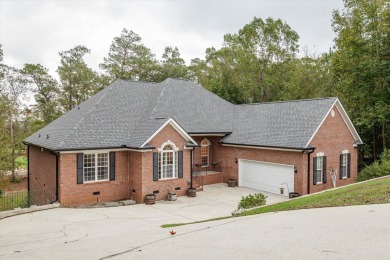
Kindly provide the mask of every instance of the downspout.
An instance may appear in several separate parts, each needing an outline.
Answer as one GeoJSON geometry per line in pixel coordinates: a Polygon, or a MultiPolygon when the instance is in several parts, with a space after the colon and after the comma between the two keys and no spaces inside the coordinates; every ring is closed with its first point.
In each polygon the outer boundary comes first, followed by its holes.
{"type": "Polygon", "coordinates": [[[310,154],[314,152],[315,148],[313,148],[307,153],[308,157],[308,176],[307,180],[308,178],[307,189],[307,194],[310,194],[310,167],[311,169],[310,163],[311,159],[310,161],[310,154]]]}
{"type": "Polygon", "coordinates": [[[59,200],[59,153],[54,154],[56,155],[56,190],[55,195],[57,203],[59,200]]]}
{"type": "Polygon", "coordinates": [[[26,206],[30,207],[30,195],[29,197],[30,193],[30,162],[29,153],[30,155],[29,150],[29,145],[27,145],[27,181],[28,191],[27,195],[28,205],[26,206]]]}
{"type": "Polygon", "coordinates": [[[192,190],[193,186],[193,152],[195,148],[194,146],[191,150],[190,155],[190,187],[192,190]]]}

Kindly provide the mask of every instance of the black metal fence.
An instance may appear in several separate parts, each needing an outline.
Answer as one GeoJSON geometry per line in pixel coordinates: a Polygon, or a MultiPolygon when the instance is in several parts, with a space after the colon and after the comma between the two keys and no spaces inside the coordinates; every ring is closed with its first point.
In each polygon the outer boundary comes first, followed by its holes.
{"type": "Polygon", "coordinates": [[[45,205],[53,203],[56,199],[56,189],[45,189],[47,190],[28,191],[24,191],[10,192],[0,195],[0,211],[12,210],[16,208],[27,208],[33,205],[45,205]]]}

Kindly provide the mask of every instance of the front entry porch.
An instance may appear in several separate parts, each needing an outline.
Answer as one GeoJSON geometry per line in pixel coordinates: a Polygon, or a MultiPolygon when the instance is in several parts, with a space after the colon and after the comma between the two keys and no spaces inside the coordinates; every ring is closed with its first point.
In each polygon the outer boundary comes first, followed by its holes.
{"type": "Polygon", "coordinates": [[[217,162],[219,163],[213,163],[212,162],[210,166],[202,166],[198,164],[194,164],[192,168],[192,186],[198,190],[196,191],[203,191],[204,184],[205,185],[207,185],[219,183],[223,183],[224,181],[223,175],[221,169],[221,162],[217,162]]]}

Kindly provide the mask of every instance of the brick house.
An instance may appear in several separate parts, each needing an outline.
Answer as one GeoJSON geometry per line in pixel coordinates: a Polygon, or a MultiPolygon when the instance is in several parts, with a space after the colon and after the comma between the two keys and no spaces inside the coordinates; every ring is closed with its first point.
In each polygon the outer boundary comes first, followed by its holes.
{"type": "Polygon", "coordinates": [[[51,189],[57,192],[51,200],[58,200],[63,207],[132,198],[139,203],[143,202],[145,195],[155,193],[158,200],[166,199],[168,192],[176,191],[179,196],[184,195],[191,185],[198,187],[209,184],[223,182],[234,179],[242,186],[279,194],[282,187],[286,197],[291,192],[302,194],[316,192],[333,187],[330,172],[336,173],[335,186],[341,186],[355,182],[357,175],[357,146],[363,143],[338,98],[329,98],[241,105],[234,105],[222,99],[193,82],[174,79],[168,79],[160,83],[149,83],[118,80],[34,134],[24,140],[28,147],[28,169],[29,191],[51,189]]]}

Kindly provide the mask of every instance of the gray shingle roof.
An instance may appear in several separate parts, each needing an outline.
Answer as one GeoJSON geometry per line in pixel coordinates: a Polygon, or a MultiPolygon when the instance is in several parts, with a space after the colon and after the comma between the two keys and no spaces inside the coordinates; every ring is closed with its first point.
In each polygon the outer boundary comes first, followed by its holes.
{"type": "Polygon", "coordinates": [[[232,134],[222,139],[226,143],[236,143],[250,145],[254,145],[275,147],[298,148],[305,148],[309,141],[337,98],[325,98],[321,99],[301,100],[296,101],[278,102],[241,105],[235,106],[235,127],[232,134]]]}
{"type": "Polygon", "coordinates": [[[234,105],[224,100],[200,86],[190,81],[172,79],[168,79],[160,83],[150,83],[118,80],[78,106],[65,114],[25,140],[26,142],[57,151],[62,150],[92,149],[121,147],[123,145],[134,148],[138,148],[161,126],[171,117],[188,133],[233,132],[224,138],[222,142],[240,144],[299,148],[303,149],[336,99],[331,98],[285,102],[280,102],[246,105],[234,105]]]}

